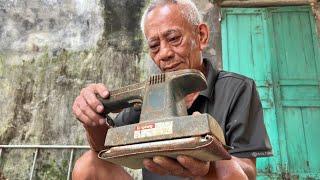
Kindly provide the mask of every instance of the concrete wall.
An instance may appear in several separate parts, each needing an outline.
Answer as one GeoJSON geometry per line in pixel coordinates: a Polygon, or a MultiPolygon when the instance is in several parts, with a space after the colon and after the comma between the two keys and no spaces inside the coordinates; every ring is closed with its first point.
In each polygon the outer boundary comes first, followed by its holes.
{"type": "MultiPolygon", "coordinates": [[[[83,145],[87,144],[82,126],[72,115],[71,106],[80,89],[91,83],[101,82],[107,84],[111,89],[144,80],[147,74],[153,69],[148,57],[139,28],[140,17],[146,4],[145,0],[96,0],[92,1],[78,0],[9,0],[0,0],[0,122],[0,144],[72,144],[83,145]]],[[[39,154],[34,178],[43,179],[64,179],[67,170],[69,151],[53,151],[43,150],[39,154]]],[[[5,150],[0,161],[0,173],[10,179],[27,179],[31,167],[34,150],[5,150]]],[[[213,6],[206,0],[195,1],[210,25],[212,20],[213,6]]],[[[212,58],[217,55],[215,48],[209,47],[205,55],[212,58]]],[[[136,180],[142,176],[137,172],[133,172],[136,180]]],[[[79,157],[82,152],[77,152],[75,158],[79,157]]]]}

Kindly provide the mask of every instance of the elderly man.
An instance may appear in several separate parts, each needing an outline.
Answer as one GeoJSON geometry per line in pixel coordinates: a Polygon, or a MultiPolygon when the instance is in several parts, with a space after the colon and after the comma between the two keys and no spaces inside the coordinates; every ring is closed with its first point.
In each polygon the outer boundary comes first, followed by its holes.
{"type": "MultiPolygon", "coordinates": [[[[149,6],[142,17],[141,26],[148,43],[151,58],[163,72],[180,70],[189,68],[199,70],[206,75],[209,86],[206,90],[187,95],[185,99],[189,114],[198,113],[208,113],[216,119],[224,131],[225,138],[228,145],[235,148],[229,151],[232,156],[232,160],[224,160],[213,162],[205,162],[186,156],[179,156],[175,159],[160,156],[156,156],[151,159],[144,159],[143,179],[177,179],[191,177],[202,179],[256,179],[256,157],[272,155],[271,148],[263,121],[261,104],[253,81],[243,76],[222,71],[218,72],[209,60],[202,58],[202,52],[208,44],[209,34],[208,26],[201,22],[200,15],[194,4],[188,0],[154,0],[149,6]]],[[[123,168],[114,164],[98,159],[97,152],[104,149],[104,139],[108,130],[108,126],[101,114],[105,109],[97,99],[96,94],[107,99],[109,91],[103,84],[92,84],[82,90],[80,94],[76,99],[73,106],[73,111],[75,115],[83,125],[87,133],[87,137],[92,149],[84,154],[76,163],[73,172],[73,179],[132,179],[123,168]]],[[[117,126],[135,123],[139,120],[140,112],[129,107],[119,114],[115,120],[117,126]]]]}

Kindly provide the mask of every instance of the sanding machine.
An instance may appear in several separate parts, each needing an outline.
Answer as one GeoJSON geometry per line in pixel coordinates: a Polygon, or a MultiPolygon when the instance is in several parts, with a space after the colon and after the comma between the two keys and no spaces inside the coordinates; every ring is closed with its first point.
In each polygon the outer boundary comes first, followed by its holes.
{"type": "MultiPolygon", "coordinates": [[[[105,147],[107,148],[99,153],[99,158],[120,165],[135,169],[143,168],[143,158],[150,158],[160,155],[175,158],[179,155],[187,155],[205,161],[214,161],[224,159],[231,159],[226,146],[223,132],[217,121],[208,114],[194,115],[188,115],[185,103],[184,98],[188,94],[206,89],[207,85],[205,77],[200,71],[191,69],[187,69],[177,71],[164,73],[150,76],[147,81],[127,86],[111,91],[108,99],[99,98],[106,110],[106,114],[125,108],[132,107],[141,111],[140,119],[139,123],[117,127],[113,127],[108,130],[105,140],[105,147]]],[[[108,118],[109,124],[112,124],[112,119],[108,118]]]]}

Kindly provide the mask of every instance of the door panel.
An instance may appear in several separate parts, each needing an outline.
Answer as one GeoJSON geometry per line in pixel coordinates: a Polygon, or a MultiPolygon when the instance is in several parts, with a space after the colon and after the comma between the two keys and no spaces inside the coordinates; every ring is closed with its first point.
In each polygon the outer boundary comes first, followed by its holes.
{"type": "Polygon", "coordinates": [[[307,150],[305,144],[305,137],[304,132],[305,132],[303,120],[300,108],[284,108],[283,111],[284,115],[286,118],[285,123],[285,127],[291,127],[284,130],[286,130],[285,135],[286,133],[286,142],[295,142],[293,143],[287,143],[287,150],[290,172],[297,172],[295,173],[302,172],[306,172],[308,171],[307,164],[307,150]]]}
{"type": "Polygon", "coordinates": [[[222,47],[223,69],[242,74],[252,78],[256,81],[257,86],[264,110],[264,115],[266,127],[273,147],[274,156],[270,158],[264,158],[258,159],[257,164],[261,180],[269,177],[276,178],[281,178],[284,174],[292,178],[315,178],[320,176],[320,160],[318,153],[320,146],[318,138],[320,134],[320,93],[320,70],[319,43],[315,31],[315,26],[310,7],[296,7],[250,8],[229,8],[223,9],[222,34],[222,47]]]}
{"type": "Polygon", "coordinates": [[[231,69],[235,72],[241,73],[258,81],[262,81],[271,80],[267,78],[269,74],[268,69],[269,63],[265,61],[266,57],[265,37],[263,19],[261,11],[252,9],[247,9],[247,12],[243,10],[241,12],[237,12],[237,8],[232,10],[225,10],[224,15],[227,20],[222,22],[223,30],[226,30],[221,34],[223,34],[222,39],[223,42],[230,42],[228,43],[223,43],[223,52],[224,65],[223,63],[225,69],[231,69]],[[255,65],[255,60],[259,60],[259,66],[255,65]]]}
{"type": "Polygon", "coordinates": [[[304,124],[305,134],[306,143],[306,147],[308,154],[308,162],[306,162],[308,167],[309,167],[311,172],[319,172],[320,163],[319,152],[320,142],[319,138],[320,118],[320,109],[318,108],[301,108],[302,114],[303,119],[306,120],[304,124]]]}
{"type": "Polygon", "coordinates": [[[318,173],[320,165],[319,157],[319,153],[320,142],[317,136],[319,133],[320,121],[319,123],[320,112],[319,108],[301,108],[291,107],[289,108],[284,108],[284,113],[287,120],[285,122],[286,130],[287,140],[288,159],[289,163],[290,171],[296,174],[309,172],[312,173],[318,173]],[[293,143],[288,143],[289,142],[295,142],[293,143]]]}
{"type": "Polygon", "coordinates": [[[276,52],[277,56],[277,62],[279,66],[279,74],[280,80],[292,79],[297,80],[312,80],[316,79],[317,75],[317,67],[315,61],[315,54],[313,46],[313,36],[310,19],[309,11],[301,12],[289,12],[275,11],[275,9],[272,13],[272,17],[274,33],[274,39],[281,39],[275,43],[276,52]]]}
{"type": "Polygon", "coordinates": [[[319,46],[316,39],[314,21],[311,14],[310,8],[304,7],[298,9],[293,7],[275,8],[270,11],[272,15],[272,32],[274,40],[281,39],[281,41],[274,41],[274,63],[277,70],[276,73],[278,87],[279,97],[278,101],[281,101],[281,110],[283,114],[280,126],[283,126],[286,141],[286,145],[280,148],[286,148],[288,161],[288,169],[289,173],[299,176],[304,176],[315,177],[319,175],[320,171],[319,155],[317,155],[319,144],[317,140],[319,135],[320,119],[320,90],[319,86],[320,70],[318,65],[320,61],[318,52],[319,46]]]}
{"type": "Polygon", "coordinates": [[[263,14],[263,10],[257,9],[230,8],[232,9],[224,9],[223,12],[224,19],[222,22],[222,33],[223,65],[225,70],[245,75],[255,80],[264,111],[264,119],[265,123],[273,149],[274,156],[270,158],[258,158],[258,167],[260,172],[268,173],[269,172],[275,172],[279,171],[280,157],[278,139],[277,122],[275,113],[273,93],[273,84],[271,76],[269,46],[266,40],[267,38],[265,18],[263,14]]]}

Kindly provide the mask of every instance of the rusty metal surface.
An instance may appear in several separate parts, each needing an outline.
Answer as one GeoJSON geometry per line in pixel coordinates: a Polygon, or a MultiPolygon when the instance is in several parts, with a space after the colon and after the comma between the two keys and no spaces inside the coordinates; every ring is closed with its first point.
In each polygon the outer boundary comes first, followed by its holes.
{"type": "Polygon", "coordinates": [[[106,147],[119,146],[127,144],[131,144],[138,143],[171,139],[195,136],[199,136],[203,135],[204,136],[208,134],[216,136],[224,145],[225,143],[224,134],[223,136],[222,130],[216,121],[212,117],[207,114],[200,114],[202,115],[187,116],[175,117],[155,120],[151,122],[142,122],[138,124],[134,124],[110,129],[107,134],[105,144],[106,147]],[[172,122],[173,126],[172,127],[172,133],[168,134],[163,133],[155,134],[153,137],[152,135],[142,138],[134,138],[134,134],[137,128],[137,127],[145,125],[146,126],[155,124],[160,122],[172,122]]]}
{"type": "Polygon", "coordinates": [[[153,142],[149,143],[144,143],[129,145],[113,147],[99,153],[99,157],[106,160],[110,161],[114,163],[124,165],[130,168],[137,169],[143,167],[142,162],[144,158],[152,157],[156,155],[163,155],[174,158],[178,155],[184,154],[204,161],[213,161],[223,159],[230,159],[231,157],[229,153],[225,149],[222,145],[220,141],[213,136],[209,135],[204,137],[200,136],[185,138],[170,140],[153,142]]]}

